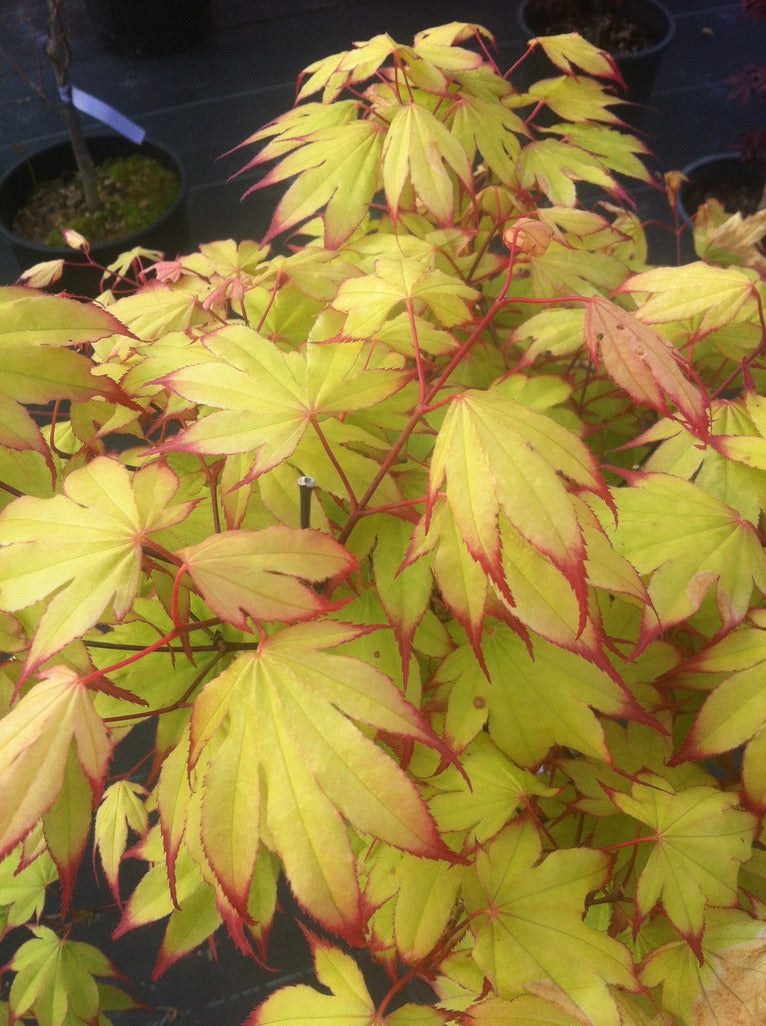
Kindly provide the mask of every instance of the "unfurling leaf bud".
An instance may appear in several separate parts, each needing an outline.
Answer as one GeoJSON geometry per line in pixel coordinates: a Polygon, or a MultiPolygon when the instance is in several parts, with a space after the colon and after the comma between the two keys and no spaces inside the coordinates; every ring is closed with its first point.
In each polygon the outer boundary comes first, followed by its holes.
{"type": "Polygon", "coordinates": [[[542,255],[547,249],[553,236],[550,227],[535,219],[525,217],[517,220],[504,231],[503,238],[506,245],[511,249],[534,257],[542,255]]]}
{"type": "Polygon", "coordinates": [[[87,253],[90,249],[90,245],[87,239],[81,234],[73,229],[62,229],[62,233],[66,245],[73,249],[82,251],[87,253]]]}
{"type": "Polygon", "coordinates": [[[61,278],[64,262],[62,258],[38,263],[23,272],[18,279],[19,284],[35,288],[43,288],[57,281],[61,278]]]}

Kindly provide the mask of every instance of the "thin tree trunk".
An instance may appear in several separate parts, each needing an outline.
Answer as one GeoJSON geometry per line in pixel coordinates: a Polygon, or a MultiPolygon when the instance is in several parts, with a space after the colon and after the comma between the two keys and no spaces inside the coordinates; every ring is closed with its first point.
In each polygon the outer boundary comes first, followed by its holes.
{"type": "Polygon", "coordinates": [[[70,51],[61,20],[61,10],[64,0],[47,0],[49,19],[49,35],[46,52],[54,71],[57,85],[62,95],[62,102],[75,161],[81,177],[86,205],[90,212],[98,210],[101,205],[96,185],[94,165],[83,135],[78,112],[71,101],[68,92],[70,87],[68,75],[70,60],[70,51]]]}

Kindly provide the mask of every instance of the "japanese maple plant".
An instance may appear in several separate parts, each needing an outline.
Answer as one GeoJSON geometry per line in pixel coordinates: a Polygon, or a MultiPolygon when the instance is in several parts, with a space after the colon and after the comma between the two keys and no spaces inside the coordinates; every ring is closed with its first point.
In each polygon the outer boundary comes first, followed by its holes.
{"type": "Polygon", "coordinates": [[[138,272],[119,263],[94,303],[19,285],[1,290],[0,625],[6,660],[0,668],[0,921],[18,940],[6,968],[8,1017],[57,1026],[95,1023],[129,1001],[113,981],[119,968],[94,946],[71,935],[73,883],[89,841],[122,915],[116,936],[167,918],[156,974],[224,929],[243,953],[266,963],[280,875],[291,887],[321,987],[283,986],[254,1009],[249,1024],[652,1026],[761,1023],[765,998],[766,866],[761,820],[766,804],[766,566],[762,514],[766,502],[765,283],[759,262],[652,267],[625,180],[649,181],[642,144],[623,130],[612,59],[575,35],[539,40],[562,73],[520,93],[497,66],[487,31],[456,22],[420,33],[409,46],[382,35],[312,65],[301,77],[295,107],[245,141],[256,188],[286,183],[261,242],[220,241],[138,272]],[[388,971],[391,989],[376,1005],[353,953],[363,948],[388,971]],[[420,977],[432,987],[431,1003],[415,1005],[405,984],[420,977]],[[136,887],[120,888],[124,861],[146,867],[136,887]]]}

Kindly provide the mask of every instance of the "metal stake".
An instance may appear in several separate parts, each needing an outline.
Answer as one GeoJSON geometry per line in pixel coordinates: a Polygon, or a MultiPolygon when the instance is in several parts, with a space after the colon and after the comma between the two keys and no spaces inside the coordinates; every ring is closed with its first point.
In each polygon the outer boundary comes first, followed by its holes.
{"type": "Polygon", "coordinates": [[[301,529],[306,529],[310,528],[311,499],[313,489],[317,486],[314,478],[307,476],[303,476],[298,479],[298,483],[300,494],[300,525],[301,529]]]}

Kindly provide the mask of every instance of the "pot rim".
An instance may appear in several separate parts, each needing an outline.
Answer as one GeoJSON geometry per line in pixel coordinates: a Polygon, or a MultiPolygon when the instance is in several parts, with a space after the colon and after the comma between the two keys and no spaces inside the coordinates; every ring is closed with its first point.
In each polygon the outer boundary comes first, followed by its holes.
{"type": "MultiPolygon", "coordinates": [[[[676,32],[676,19],[670,10],[659,0],[634,0],[638,5],[654,9],[665,19],[667,27],[663,36],[654,46],[635,52],[618,55],[613,55],[615,60],[621,63],[631,63],[644,58],[665,49],[672,41],[676,32]]],[[[535,34],[525,20],[525,11],[535,0],[521,0],[517,13],[518,21],[525,38],[534,38],[535,34]]]]}
{"type": "MultiPolygon", "coordinates": [[[[748,160],[742,156],[742,152],[735,150],[731,150],[706,154],[685,165],[681,170],[687,177],[699,168],[714,164],[718,162],[735,162],[743,165],[748,168],[754,168],[758,167],[759,161],[748,160]]],[[[766,165],[763,170],[766,176],[766,165]]]]}
{"type": "MultiPolygon", "coordinates": [[[[141,151],[143,147],[164,154],[172,162],[179,181],[179,191],[174,201],[159,217],[142,228],[127,235],[91,243],[88,250],[96,256],[100,251],[117,249],[124,252],[138,246],[143,238],[163,222],[177,214],[186,201],[188,190],[188,182],[185,168],[176,153],[166,145],[148,137],[139,145],[114,133],[94,132],[85,134],[85,141],[118,142],[128,150],[141,151]]],[[[39,250],[43,259],[73,259],[78,251],[69,247],[49,247],[14,233],[0,216],[0,234],[10,246],[16,245],[39,250]]],[[[0,194],[12,177],[29,162],[49,152],[70,144],[68,135],[35,150],[11,166],[0,179],[0,194]]]]}
{"type": "MultiPolygon", "coordinates": [[[[740,151],[732,150],[706,154],[683,166],[680,172],[690,180],[695,171],[705,168],[712,168],[716,163],[741,165],[748,171],[759,172],[766,182],[766,165],[760,167],[759,162],[744,159],[740,151]]],[[[683,222],[690,220],[695,216],[689,210],[685,201],[684,195],[692,181],[682,182],[678,194],[678,212],[683,222]]]]}

